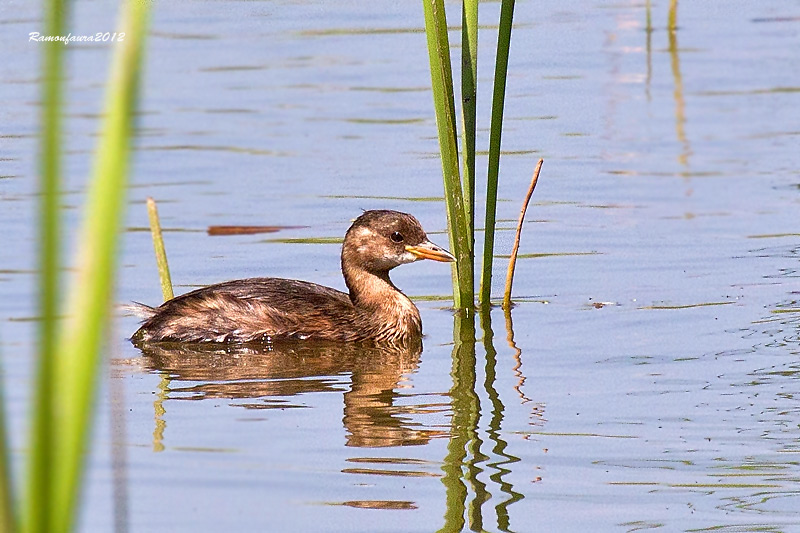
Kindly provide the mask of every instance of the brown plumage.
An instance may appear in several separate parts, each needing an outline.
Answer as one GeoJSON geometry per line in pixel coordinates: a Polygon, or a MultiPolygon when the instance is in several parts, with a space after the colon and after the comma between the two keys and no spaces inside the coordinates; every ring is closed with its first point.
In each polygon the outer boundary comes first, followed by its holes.
{"type": "Polygon", "coordinates": [[[393,267],[423,259],[454,261],[453,255],[430,242],[418,221],[411,215],[394,211],[367,211],[357,218],[346,233],[342,247],[341,266],[349,294],[334,289],[303,281],[275,278],[258,278],[230,281],[199,289],[177,297],[156,308],[141,305],[138,311],[148,317],[131,339],[136,343],[163,342],[266,342],[283,339],[313,339],[343,341],[372,341],[406,345],[418,341],[421,336],[421,319],[416,306],[390,281],[389,272],[393,267]]]}

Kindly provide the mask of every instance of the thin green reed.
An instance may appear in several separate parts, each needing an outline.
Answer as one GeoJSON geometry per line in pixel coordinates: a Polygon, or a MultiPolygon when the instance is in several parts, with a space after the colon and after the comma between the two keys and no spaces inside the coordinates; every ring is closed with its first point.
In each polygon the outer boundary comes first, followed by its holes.
{"type": "Polygon", "coordinates": [[[162,291],[164,302],[174,298],[174,294],[163,237],[156,201],[149,196],[146,201],[151,232],[162,291]]]}
{"type": "Polygon", "coordinates": [[[502,0],[496,56],[489,145],[489,160],[488,167],[483,260],[479,300],[482,307],[490,306],[496,211],[497,193],[503,117],[509,52],[515,1],[511,0],[502,0]]]}
{"type": "Polygon", "coordinates": [[[472,237],[468,230],[466,213],[459,166],[457,134],[452,72],[449,51],[448,31],[443,0],[423,0],[427,40],[429,53],[432,85],[442,163],[445,194],[451,248],[457,259],[453,272],[454,303],[457,308],[472,309],[474,298],[473,259],[470,245],[472,237]]]}
{"type": "MultiPolygon", "coordinates": [[[[38,301],[40,318],[38,330],[39,363],[35,380],[37,390],[41,392],[34,397],[34,406],[27,488],[25,499],[26,530],[33,532],[47,532],[52,507],[49,489],[49,478],[53,463],[52,401],[46,391],[51,391],[55,380],[55,359],[59,285],[59,265],[60,215],[59,217],[62,130],[61,121],[63,93],[63,55],[65,48],[60,42],[47,42],[43,44],[42,78],[41,145],[39,157],[40,176],[39,219],[39,251],[38,264],[40,279],[38,301]]],[[[64,0],[51,0],[44,5],[46,35],[63,35],[69,6],[64,0]]]]}
{"type": "MultiPolygon", "coordinates": [[[[458,159],[458,142],[455,120],[454,96],[446,18],[443,0],[423,0],[432,84],[438,131],[452,251],[458,260],[454,270],[454,304],[459,309],[473,309],[474,298],[475,175],[476,133],[478,13],[478,0],[464,0],[462,7],[462,30],[461,83],[463,129],[462,142],[462,169],[458,159]]],[[[482,306],[490,305],[491,289],[491,273],[493,253],[501,134],[511,29],[513,20],[514,0],[502,0],[495,70],[488,167],[484,256],[479,300],[482,306]]]]}
{"type": "Polygon", "coordinates": [[[477,114],[477,64],[478,42],[478,0],[464,0],[462,7],[462,73],[461,80],[463,125],[462,146],[465,205],[467,212],[468,234],[469,234],[471,265],[474,260],[475,204],[475,174],[477,114]]]}

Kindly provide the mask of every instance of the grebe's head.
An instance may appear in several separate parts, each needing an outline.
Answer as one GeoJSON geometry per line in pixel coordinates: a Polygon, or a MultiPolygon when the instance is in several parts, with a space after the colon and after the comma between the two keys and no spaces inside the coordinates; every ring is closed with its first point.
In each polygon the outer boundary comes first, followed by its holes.
{"type": "Polygon", "coordinates": [[[443,262],[453,262],[456,258],[444,249],[432,243],[415,217],[405,213],[387,210],[373,210],[365,212],[355,220],[345,235],[342,252],[342,266],[358,266],[372,272],[385,272],[399,265],[423,259],[430,259],[443,262]]]}

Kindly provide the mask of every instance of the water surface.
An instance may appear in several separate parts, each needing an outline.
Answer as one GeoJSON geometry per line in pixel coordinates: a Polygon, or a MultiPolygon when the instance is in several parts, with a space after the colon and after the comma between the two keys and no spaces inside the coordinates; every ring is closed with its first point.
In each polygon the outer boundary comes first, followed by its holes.
{"type": "MultiPolygon", "coordinates": [[[[423,262],[398,269],[392,278],[421,308],[426,335],[422,353],[402,354],[340,346],[281,346],[269,351],[138,350],[125,339],[137,328],[133,317],[119,317],[108,350],[108,368],[91,452],[80,530],[85,531],[623,531],[646,530],[790,531],[800,527],[798,395],[800,391],[800,285],[798,281],[800,182],[800,95],[798,11],[785,2],[680,3],[677,33],[666,31],[668,2],[657,2],[647,3],[517,2],[503,143],[495,292],[499,296],[517,213],[537,157],[546,159],[524,232],[511,317],[497,310],[470,325],[452,317],[447,267],[423,262]]],[[[445,243],[445,215],[421,7],[417,4],[261,2],[155,4],[116,300],[158,303],[160,295],[143,201],[149,194],[159,201],[176,292],[227,279],[264,275],[300,278],[343,289],[338,263],[339,239],[360,209],[389,208],[415,213],[437,242],[445,243]],[[281,226],[272,234],[209,236],[209,226],[281,226]]],[[[0,70],[0,220],[5,232],[0,258],[0,341],[14,460],[24,462],[35,325],[35,257],[36,147],[40,48],[26,37],[43,26],[37,6],[13,1],[0,10],[3,50],[0,70]]],[[[110,46],[70,45],[64,199],[68,244],[72,245],[94,144],[110,46]]],[[[498,3],[481,4],[479,145],[485,148],[498,3]]],[[[77,34],[113,30],[114,6],[77,1],[69,30],[77,34]]]]}

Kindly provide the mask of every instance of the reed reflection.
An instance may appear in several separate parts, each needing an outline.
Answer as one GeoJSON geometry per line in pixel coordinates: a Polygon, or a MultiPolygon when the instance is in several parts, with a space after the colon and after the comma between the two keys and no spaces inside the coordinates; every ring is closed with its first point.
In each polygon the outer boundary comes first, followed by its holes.
{"type": "MultiPolygon", "coordinates": [[[[365,447],[404,446],[425,444],[441,431],[421,428],[410,419],[415,408],[394,406],[404,375],[417,369],[421,348],[399,349],[306,341],[302,343],[275,344],[268,347],[256,346],[215,347],[198,345],[164,344],[139,346],[144,356],[146,368],[169,379],[159,387],[165,400],[194,400],[212,398],[251,400],[237,405],[252,409],[282,408],[300,406],[291,400],[303,394],[341,391],[341,379],[336,376],[350,374],[350,389],[344,392],[343,424],[347,432],[346,446],[365,447]]],[[[163,447],[166,431],[163,401],[157,402],[155,448],[163,447]]]]}
{"type": "MultiPolygon", "coordinates": [[[[489,312],[483,312],[481,316],[481,325],[484,335],[483,342],[486,355],[485,376],[485,388],[492,405],[492,414],[489,424],[488,435],[493,444],[492,453],[495,459],[486,465],[495,471],[489,476],[493,482],[498,485],[505,498],[495,506],[498,526],[499,531],[510,531],[510,520],[508,509],[510,505],[524,498],[523,494],[515,491],[512,484],[503,478],[511,472],[510,465],[520,462],[520,458],[506,452],[507,444],[501,437],[501,428],[504,417],[505,407],[494,385],[496,378],[497,353],[493,345],[493,333],[491,325],[491,316],[489,312]]],[[[507,311],[507,324],[509,338],[513,340],[513,331],[510,318],[511,312],[510,307],[507,311]]],[[[519,357],[521,351],[514,355],[518,363],[515,373],[521,365],[519,357]]],[[[520,388],[524,378],[516,388],[521,395],[520,388]]]]}
{"type": "MultiPolygon", "coordinates": [[[[442,479],[446,493],[446,510],[442,532],[460,531],[464,529],[468,495],[468,484],[477,481],[477,474],[481,471],[477,464],[476,451],[481,460],[486,460],[480,453],[481,444],[477,431],[480,418],[480,401],[475,391],[476,381],[476,365],[474,316],[470,312],[469,316],[456,315],[454,319],[454,343],[451,376],[453,384],[450,390],[452,412],[450,436],[443,466],[444,475],[442,479]],[[473,454],[468,457],[470,450],[473,454]]],[[[481,506],[487,498],[485,485],[481,483],[473,486],[474,499],[480,503],[470,506],[470,519],[469,530],[483,530],[481,506]]]]}
{"type": "Polygon", "coordinates": [[[513,322],[512,316],[510,308],[505,308],[504,313],[506,332],[506,338],[508,345],[514,353],[513,357],[516,365],[512,369],[518,380],[514,388],[521,400],[521,403],[527,403],[532,401],[531,398],[527,397],[523,391],[523,387],[527,379],[522,370],[522,350],[518,348],[514,339],[513,322]]]}
{"type": "Polygon", "coordinates": [[[669,50],[671,61],[671,66],[674,82],[675,115],[676,129],[676,136],[682,147],[682,149],[678,157],[678,162],[683,166],[687,166],[689,158],[691,154],[691,147],[687,138],[685,130],[686,119],[685,112],[685,102],[682,78],[681,74],[679,52],[677,40],[677,0],[672,0],[670,5],[669,16],[669,26],[668,30],[669,50]]]}
{"type": "Polygon", "coordinates": [[[444,460],[442,481],[445,486],[447,507],[441,531],[484,530],[484,503],[501,500],[494,505],[498,530],[512,532],[508,510],[508,506],[524,498],[505,477],[511,472],[510,466],[521,459],[506,452],[508,445],[501,433],[505,407],[495,386],[496,378],[497,353],[494,348],[490,314],[487,309],[481,316],[485,355],[483,391],[490,401],[490,415],[485,439],[491,442],[491,451],[484,450],[485,441],[480,432],[482,409],[477,377],[476,336],[474,317],[456,316],[454,328],[455,345],[452,356],[453,362],[451,374],[453,385],[450,391],[452,410],[451,429],[447,455],[444,460]],[[502,497],[493,497],[492,485],[496,485],[502,497]],[[489,484],[481,474],[488,470],[489,484]]]}

